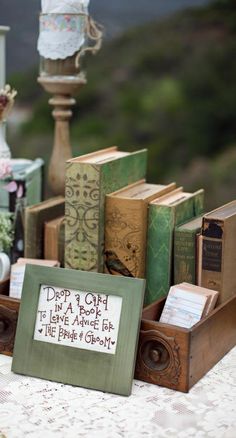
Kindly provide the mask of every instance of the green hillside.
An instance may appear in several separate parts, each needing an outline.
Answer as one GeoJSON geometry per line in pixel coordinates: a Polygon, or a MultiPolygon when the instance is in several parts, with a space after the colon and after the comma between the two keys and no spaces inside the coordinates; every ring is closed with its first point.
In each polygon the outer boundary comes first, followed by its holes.
{"type": "MultiPolygon", "coordinates": [[[[236,104],[236,10],[235,1],[221,1],[214,3],[207,7],[188,10],[160,23],[152,23],[128,32],[121,37],[104,46],[97,57],[87,57],[85,68],[87,72],[88,84],[79,95],[71,130],[74,155],[115,144],[130,150],[145,147],[149,147],[149,181],[160,182],[175,179],[179,183],[184,182],[186,188],[192,189],[204,185],[208,190],[208,206],[212,207],[236,196],[236,178],[235,174],[236,156],[234,146],[236,142],[236,126],[235,122],[236,104]]],[[[37,71],[25,75],[12,78],[11,83],[19,89],[19,101],[25,104],[33,103],[31,120],[23,126],[17,139],[11,138],[15,155],[31,156],[34,147],[34,155],[42,155],[47,158],[51,149],[53,124],[47,102],[48,97],[36,84],[37,71]]]]}

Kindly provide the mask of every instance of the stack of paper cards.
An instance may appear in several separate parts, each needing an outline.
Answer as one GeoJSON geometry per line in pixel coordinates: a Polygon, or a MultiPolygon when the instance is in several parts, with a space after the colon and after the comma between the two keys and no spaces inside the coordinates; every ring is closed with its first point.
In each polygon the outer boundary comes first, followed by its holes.
{"type": "Polygon", "coordinates": [[[186,283],[182,283],[171,287],[160,319],[160,322],[166,323],[186,328],[190,328],[202,319],[201,318],[208,315],[212,311],[215,306],[219,293],[214,291],[186,283]]]}
{"type": "Polygon", "coordinates": [[[59,267],[60,265],[58,261],[54,260],[29,259],[27,258],[19,258],[17,262],[11,266],[10,285],[9,297],[20,299],[21,297],[24,278],[26,266],[27,264],[31,264],[44,266],[51,267],[59,267]]]}

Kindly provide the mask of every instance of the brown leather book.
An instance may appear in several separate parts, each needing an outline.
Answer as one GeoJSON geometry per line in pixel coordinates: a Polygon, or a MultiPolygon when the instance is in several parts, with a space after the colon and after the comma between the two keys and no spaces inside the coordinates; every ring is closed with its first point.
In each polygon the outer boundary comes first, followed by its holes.
{"type": "Polygon", "coordinates": [[[149,184],[142,180],[134,184],[130,185],[125,188],[106,196],[105,213],[105,272],[115,275],[144,278],[145,274],[146,240],[148,205],[150,201],[171,191],[176,187],[175,183],[164,185],[149,184]]]}
{"type": "Polygon", "coordinates": [[[207,288],[219,291],[218,305],[222,303],[236,294],[236,200],[235,200],[203,216],[202,237],[202,264],[200,285],[207,288]]]}
{"type": "Polygon", "coordinates": [[[64,258],[65,236],[65,216],[60,217],[44,223],[44,258],[50,260],[58,260],[62,268],[64,265],[64,258]]]}
{"type": "Polygon", "coordinates": [[[60,216],[64,215],[65,209],[65,201],[62,196],[58,196],[47,200],[38,204],[26,208],[25,215],[25,249],[24,256],[28,258],[32,258],[43,259],[44,255],[44,222],[54,219],[60,216]]]}

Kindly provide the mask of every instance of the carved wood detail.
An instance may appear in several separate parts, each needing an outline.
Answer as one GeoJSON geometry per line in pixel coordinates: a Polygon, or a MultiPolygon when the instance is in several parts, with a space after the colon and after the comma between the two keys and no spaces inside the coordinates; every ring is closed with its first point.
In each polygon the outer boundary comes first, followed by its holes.
{"type": "Polygon", "coordinates": [[[174,387],[178,385],[181,372],[181,366],[179,356],[179,347],[176,341],[175,337],[169,337],[165,335],[157,330],[152,330],[144,331],[140,330],[140,335],[138,353],[136,368],[136,378],[140,378],[147,381],[164,386],[169,386],[170,384],[174,387]]]}

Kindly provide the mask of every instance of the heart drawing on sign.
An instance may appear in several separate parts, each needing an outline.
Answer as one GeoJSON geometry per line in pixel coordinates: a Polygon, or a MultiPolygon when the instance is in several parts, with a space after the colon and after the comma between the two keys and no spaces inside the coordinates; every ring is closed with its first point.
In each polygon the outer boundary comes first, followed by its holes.
{"type": "Polygon", "coordinates": [[[115,343],[115,341],[111,341],[111,344],[114,345],[115,343]]]}
{"type": "Polygon", "coordinates": [[[39,329],[39,331],[38,329],[39,333],[42,333],[43,329],[39,329]]]}

